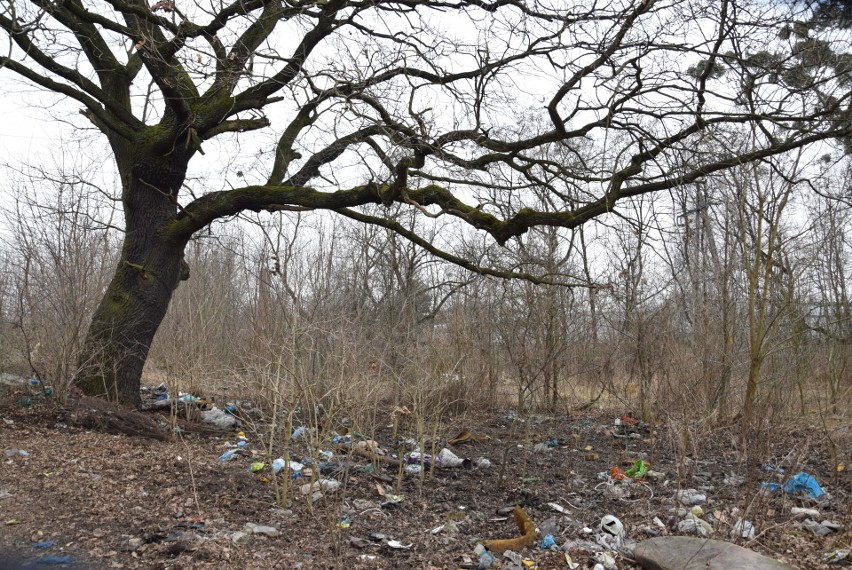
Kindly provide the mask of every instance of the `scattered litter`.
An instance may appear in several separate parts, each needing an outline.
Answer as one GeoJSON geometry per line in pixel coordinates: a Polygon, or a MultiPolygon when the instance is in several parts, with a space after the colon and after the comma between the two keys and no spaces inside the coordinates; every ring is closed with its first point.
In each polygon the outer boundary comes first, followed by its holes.
{"type": "Polygon", "coordinates": [[[300,490],[302,495],[307,495],[312,493],[312,499],[316,500],[322,497],[324,493],[329,493],[337,490],[340,486],[340,482],[332,479],[321,479],[312,483],[307,483],[301,486],[300,490]]]}
{"type": "Polygon", "coordinates": [[[488,568],[497,561],[496,559],[488,550],[484,550],[479,556],[479,561],[477,567],[476,565],[477,570],[484,570],[488,568]]]}
{"type": "Polygon", "coordinates": [[[677,501],[685,506],[698,505],[705,503],[707,500],[707,496],[694,489],[687,489],[683,490],[679,490],[676,495],[677,501]]]}
{"type": "Polygon", "coordinates": [[[291,438],[294,439],[298,439],[308,434],[309,430],[305,427],[297,427],[292,433],[291,438]]]}
{"type": "Polygon", "coordinates": [[[381,503],[381,507],[386,509],[395,507],[405,499],[402,495],[384,494],[385,501],[381,503]]]}
{"type": "Polygon", "coordinates": [[[848,548],[843,549],[837,549],[831,552],[827,553],[823,556],[823,562],[831,564],[837,564],[848,561],[852,555],[852,549],[848,548]]]}
{"type": "Polygon", "coordinates": [[[474,434],[468,431],[463,431],[455,437],[447,441],[451,445],[458,445],[466,443],[488,441],[490,438],[486,435],[474,434]]]}
{"type": "Polygon", "coordinates": [[[792,477],[784,484],[763,482],[761,487],[773,492],[780,490],[789,494],[796,494],[804,491],[810,498],[817,501],[821,499],[825,492],[820,486],[814,477],[804,472],[800,472],[792,477]]]}
{"type": "Polygon", "coordinates": [[[511,550],[508,550],[503,552],[503,559],[508,560],[510,564],[514,565],[514,568],[521,568],[523,563],[523,559],[520,554],[511,550]]]}
{"type": "Polygon", "coordinates": [[[601,520],[600,527],[601,525],[601,530],[611,535],[619,538],[623,538],[625,534],[623,523],[618,518],[613,515],[606,515],[601,520]]]}
{"type": "Polygon", "coordinates": [[[405,466],[405,472],[409,474],[418,474],[422,473],[423,469],[423,466],[419,464],[410,464],[405,466]]]}
{"type": "Polygon", "coordinates": [[[841,530],[842,526],[840,523],[832,521],[826,520],[821,521],[821,525],[827,528],[833,532],[838,532],[841,530]]]}
{"type": "Polygon", "coordinates": [[[816,509],[811,508],[793,507],[791,510],[791,514],[795,516],[801,515],[805,515],[809,517],[817,518],[820,517],[820,511],[816,509]]]}
{"type": "Polygon", "coordinates": [[[731,538],[743,538],[749,540],[755,538],[755,529],[753,525],[750,521],[739,519],[732,529],[731,534],[731,538]]]}
{"type": "Polygon", "coordinates": [[[276,528],[271,526],[267,526],[250,523],[246,523],[243,531],[249,532],[253,534],[257,534],[266,536],[274,538],[280,536],[280,531],[276,528]]]}
{"type": "Polygon", "coordinates": [[[237,420],[234,416],[214,406],[209,410],[200,412],[201,420],[207,423],[223,429],[230,429],[236,426],[237,420]]]}
{"type": "Polygon", "coordinates": [[[548,506],[555,511],[565,515],[570,514],[568,510],[557,503],[553,502],[547,503],[547,507],[548,506]]]}
{"type": "Polygon", "coordinates": [[[249,468],[250,472],[255,473],[261,472],[264,468],[266,463],[262,462],[254,462],[250,464],[249,468]]]}
{"type": "Polygon", "coordinates": [[[273,472],[277,474],[284,468],[288,468],[294,472],[298,473],[304,469],[304,465],[302,463],[294,461],[285,461],[282,457],[274,460],[272,464],[273,472]]]}
{"type": "Polygon", "coordinates": [[[575,570],[580,567],[580,563],[574,563],[569,553],[565,552],[565,559],[569,569],[571,570],[575,570]]]}
{"type": "Polygon", "coordinates": [[[236,456],[236,450],[232,449],[228,450],[220,456],[219,456],[218,460],[222,462],[226,462],[232,459],[236,456]]]}
{"type": "Polygon", "coordinates": [[[353,522],[353,518],[349,515],[345,515],[340,518],[337,524],[337,528],[345,529],[350,528],[353,522]]]}
{"type": "Polygon", "coordinates": [[[547,534],[543,539],[540,545],[540,548],[545,550],[550,549],[556,545],[555,539],[552,534],[547,534]]]}
{"type": "MultiPolygon", "coordinates": [[[[443,448],[434,459],[435,465],[441,468],[451,468],[462,467],[466,469],[472,468],[473,464],[471,460],[466,458],[464,459],[460,458],[447,448],[443,448]]],[[[431,467],[433,460],[432,456],[416,451],[409,453],[406,457],[407,464],[416,464],[421,465],[427,468],[431,467]]]]}
{"type": "Polygon", "coordinates": [[[49,548],[55,545],[55,541],[53,540],[45,540],[40,542],[39,542],[32,545],[32,548],[45,549],[49,548]]]}
{"type": "Polygon", "coordinates": [[[810,531],[817,536],[822,537],[826,536],[832,533],[831,529],[811,519],[807,519],[799,525],[805,528],[810,531]]]}
{"type": "Polygon", "coordinates": [[[350,545],[356,548],[361,549],[365,548],[371,545],[372,543],[364,539],[356,537],[350,537],[350,545]]]}
{"type": "Polygon", "coordinates": [[[393,549],[409,549],[413,547],[413,543],[405,545],[399,541],[395,540],[389,540],[387,543],[388,546],[393,549]]]}
{"type": "Polygon", "coordinates": [[[9,491],[5,489],[0,489],[0,499],[4,499],[13,497],[13,494],[9,491]]]}
{"type": "Polygon", "coordinates": [[[459,457],[447,448],[443,448],[438,454],[436,458],[437,466],[444,468],[451,468],[460,467],[469,468],[473,465],[470,459],[463,459],[459,457]]]}
{"type": "Polygon", "coordinates": [[[595,558],[598,562],[601,565],[607,570],[617,570],[616,562],[614,557],[608,552],[601,551],[595,554],[595,558]]]}
{"type": "Polygon", "coordinates": [[[638,479],[644,477],[647,473],[649,469],[646,463],[642,459],[638,459],[631,468],[625,471],[625,475],[634,479],[638,479]]]}
{"type": "Polygon", "coordinates": [[[7,458],[11,458],[17,456],[27,456],[30,454],[26,450],[18,449],[6,449],[5,454],[7,458]]]}
{"type": "Polygon", "coordinates": [[[492,466],[491,461],[484,457],[480,457],[474,460],[474,465],[479,469],[483,470],[488,469],[492,466]]]}
{"type": "MultiPolygon", "coordinates": [[[[587,540],[579,539],[564,542],[562,549],[568,552],[576,554],[581,552],[593,554],[593,553],[601,551],[603,547],[596,543],[587,540]]],[[[591,529],[589,529],[590,533],[591,533],[591,529]]]]}
{"type": "Polygon", "coordinates": [[[687,534],[691,534],[703,537],[709,536],[713,531],[712,525],[706,521],[698,517],[689,514],[686,518],[678,522],[677,527],[679,531],[687,534]]]}
{"type": "Polygon", "coordinates": [[[513,512],[513,516],[516,524],[522,535],[518,537],[510,539],[483,540],[482,544],[489,550],[493,552],[502,552],[520,550],[533,544],[535,540],[535,526],[529,516],[520,506],[515,506],[513,512]]]}

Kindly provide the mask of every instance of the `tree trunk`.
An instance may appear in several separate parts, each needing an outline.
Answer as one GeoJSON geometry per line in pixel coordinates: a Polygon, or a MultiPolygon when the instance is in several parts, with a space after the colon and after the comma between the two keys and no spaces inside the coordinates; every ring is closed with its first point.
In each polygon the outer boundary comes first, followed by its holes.
{"type": "Polygon", "coordinates": [[[121,257],[114,276],[94,314],[82,353],[76,384],[88,395],[104,397],[131,406],[139,406],[141,375],[154,336],[165,315],[174,290],[181,279],[189,277],[182,257],[186,241],[178,242],[169,238],[168,229],[177,212],[175,196],[183,181],[186,169],[172,160],[157,157],[138,161],[124,183],[123,202],[125,214],[125,232],[121,257]]]}

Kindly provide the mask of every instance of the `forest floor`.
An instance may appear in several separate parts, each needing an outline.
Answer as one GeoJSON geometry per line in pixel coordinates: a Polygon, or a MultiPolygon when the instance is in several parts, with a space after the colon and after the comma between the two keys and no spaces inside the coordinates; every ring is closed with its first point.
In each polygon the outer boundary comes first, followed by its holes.
{"type": "MultiPolygon", "coordinates": [[[[507,411],[464,415],[428,427],[435,441],[424,441],[427,452],[447,447],[462,458],[487,458],[492,465],[437,469],[430,474],[400,474],[400,467],[345,452],[346,446],[331,447],[333,434],[313,434],[292,441],[289,456],[299,461],[321,449],[334,450],[323,469],[342,485],[312,502],[297,487],[311,480],[307,474],[295,479],[285,501],[277,505],[268,458],[261,453],[260,436],[245,429],[247,444],[227,463],[218,458],[235,445],[237,432],[215,435],[185,434],[173,442],[99,432],[75,426],[59,408],[45,401],[25,408],[13,389],[0,397],[0,569],[36,567],[37,560],[70,561],[67,567],[96,569],[263,568],[453,568],[477,567],[476,543],[485,539],[511,538],[520,535],[509,509],[520,504],[538,528],[553,534],[557,547],[574,545],[567,553],[582,569],[594,566],[601,518],[612,514],[622,521],[627,539],[639,541],[654,535],[684,534],[675,499],[678,490],[692,488],[707,496],[701,517],[713,526],[713,537],[731,541],[731,529],[744,512],[756,531],[754,538],[738,538],[734,542],[800,568],[838,568],[825,559],[852,544],[852,485],[848,470],[837,471],[838,462],[848,465],[852,448],[848,419],[830,427],[775,427],[751,441],[746,459],[736,451],[736,432],[732,427],[704,428],[686,423],[631,427],[629,418],[614,426],[624,410],[591,410],[573,415],[539,414],[519,419],[507,411]],[[799,471],[812,475],[832,498],[816,502],[802,495],[761,492],[761,482],[782,482],[799,471]],[[635,482],[610,479],[612,467],[628,468],[642,458],[657,475],[635,482]],[[791,514],[791,507],[817,508],[816,522],[834,521],[840,528],[818,537],[804,522],[809,516],[791,514]],[[446,443],[463,431],[482,437],[456,446],[446,443]],[[268,462],[261,472],[251,473],[252,462],[268,462]],[[245,528],[248,523],[274,528],[265,530],[245,528]]],[[[534,545],[520,550],[521,565],[497,554],[493,567],[569,568],[565,550],[542,550],[540,534],[534,545]]],[[[389,414],[369,436],[394,456],[406,445],[393,439],[389,414]]],[[[636,568],[629,558],[615,552],[615,568],[636,568]]]]}

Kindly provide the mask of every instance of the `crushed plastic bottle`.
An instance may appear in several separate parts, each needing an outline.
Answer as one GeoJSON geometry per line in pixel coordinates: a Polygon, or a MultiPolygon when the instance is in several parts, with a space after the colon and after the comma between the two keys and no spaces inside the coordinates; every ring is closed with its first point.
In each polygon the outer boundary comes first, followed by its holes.
{"type": "Polygon", "coordinates": [[[228,450],[219,457],[218,460],[222,462],[226,462],[232,459],[236,456],[236,450],[230,449],[232,450],[228,450]]]}

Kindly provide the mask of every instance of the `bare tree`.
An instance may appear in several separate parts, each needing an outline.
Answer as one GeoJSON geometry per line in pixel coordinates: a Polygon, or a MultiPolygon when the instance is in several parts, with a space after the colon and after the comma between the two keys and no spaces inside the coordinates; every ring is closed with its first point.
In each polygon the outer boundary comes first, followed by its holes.
{"type": "MultiPolygon", "coordinates": [[[[512,270],[482,266],[440,248],[379,212],[361,209],[367,204],[400,205],[426,217],[453,216],[504,245],[537,225],[574,228],[616,209],[620,200],[689,183],[713,173],[850,133],[848,89],[840,87],[851,71],[830,58],[804,58],[802,44],[775,38],[781,22],[799,17],[748,0],[611,0],[601,3],[494,0],[312,0],[201,2],[126,0],[96,1],[2,0],[0,27],[14,48],[0,59],[0,71],[82,106],[81,117],[106,137],[119,174],[125,234],[116,273],[92,319],[82,361],[100,363],[83,369],[78,384],[90,394],[110,394],[129,404],[138,402],[139,374],[177,284],[190,275],[182,257],[188,241],[212,222],[246,211],[323,209],[395,231],[438,257],[490,274],[513,277],[512,270]],[[215,140],[222,140],[226,179],[216,184],[187,177],[190,168],[215,140]],[[748,150],[703,153],[702,140],[725,138],[747,124],[760,134],[748,150]],[[541,212],[526,198],[529,185],[545,187],[560,208],[541,212]],[[539,149],[559,146],[575,157],[570,163],[550,160],[539,149]],[[505,168],[517,174],[515,183],[507,186],[491,174],[505,168]],[[541,125],[527,135],[525,124],[541,125]]],[[[830,50],[843,37],[809,38],[830,50]]]]}
{"type": "Polygon", "coordinates": [[[104,196],[91,181],[90,171],[82,170],[54,174],[43,170],[22,175],[16,185],[16,198],[2,214],[7,232],[2,241],[8,256],[6,267],[9,280],[3,317],[17,329],[17,336],[23,340],[22,355],[32,375],[54,388],[58,396],[64,397],[79,373],[79,361],[89,321],[109,277],[115,258],[116,232],[110,229],[110,220],[116,213],[111,203],[104,203],[104,196]]]}

